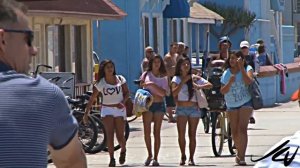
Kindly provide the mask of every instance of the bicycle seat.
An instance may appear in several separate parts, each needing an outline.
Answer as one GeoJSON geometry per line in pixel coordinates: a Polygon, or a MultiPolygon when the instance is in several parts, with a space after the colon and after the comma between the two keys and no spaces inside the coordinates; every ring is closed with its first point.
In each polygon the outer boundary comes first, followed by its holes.
{"type": "Polygon", "coordinates": [[[137,79],[133,81],[135,83],[133,84],[140,85],[141,80],[139,79],[137,79]]]}
{"type": "Polygon", "coordinates": [[[85,93],[89,96],[91,96],[93,92],[94,91],[88,91],[85,93]]]}
{"type": "Polygon", "coordinates": [[[81,95],[76,97],[77,99],[84,100],[89,100],[89,99],[91,96],[87,94],[83,94],[81,95]]]}
{"type": "Polygon", "coordinates": [[[223,60],[213,60],[211,63],[211,67],[222,67],[225,63],[225,61],[223,60]]]}
{"type": "Polygon", "coordinates": [[[82,101],[78,99],[74,99],[68,98],[70,99],[67,99],[69,104],[71,104],[75,106],[77,106],[81,104],[82,102],[82,101]]]}

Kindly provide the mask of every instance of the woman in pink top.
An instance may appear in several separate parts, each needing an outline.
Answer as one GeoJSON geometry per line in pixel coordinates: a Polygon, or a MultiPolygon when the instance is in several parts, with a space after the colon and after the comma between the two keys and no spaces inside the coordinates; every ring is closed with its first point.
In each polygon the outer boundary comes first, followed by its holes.
{"type": "Polygon", "coordinates": [[[144,89],[148,89],[150,91],[154,98],[153,104],[150,107],[148,112],[144,112],[143,115],[144,137],[148,153],[148,156],[144,164],[147,166],[153,161],[152,164],[154,166],[159,166],[158,159],[158,155],[160,147],[160,136],[161,126],[165,110],[164,98],[169,91],[168,80],[166,71],[163,60],[160,55],[156,55],[150,59],[147,71],[142,74],[141,79],[141,85],[144,89]],[[152,154],[151,139],[151,124],[152,120],[154,123],[154,158],[152,154]]]}

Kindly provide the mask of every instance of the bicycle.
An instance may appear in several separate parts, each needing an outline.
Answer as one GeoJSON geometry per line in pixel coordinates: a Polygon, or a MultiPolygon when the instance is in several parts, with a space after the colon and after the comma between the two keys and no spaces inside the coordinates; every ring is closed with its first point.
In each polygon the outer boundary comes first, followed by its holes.
{"type": "Polygon", "coordinates": [[[212,143],[212,147],[214,155],[217,157],[221,156],[223,150],[224,144],[224,143],[228,143],[228,146],[230,154],[234,156],[235,152],[233,148],[233,141],[231,135],[230,123],[229,122],[225,111],[219,111],[213,110],[215,111],[210,111],[212,120],[212,135],[211,139],[212,143]]]}
{"type": "MultiPolygon", "coordinates": [[[[92,117],[89,117],[89,121],[87,125],[84,125],[82,122],[83,113],[78,110],[85,108],[80,106],[83,100],[77,100],[66,97],[70,106],[72,110],[72,115],[75,117],[78,122],[79,127],[78,128],[78,135],[79,139],[81,142],[84,150],[86,151],[90,149],[95,145],[97,137],[97,134],[94,134],[98,132],[95,121],[94,121],[92,117]]],[[[34,72],[32,72],[32,78],[36,78],[39,73],[40,75],[39,71],[40,67],[44,67],[48,69],[52,69],[52,67],[48,65],[40,64],[38,64],[34,72]]],[[[60,77],[55,77],[51,79],[48,79],[48,81],[53,83],[55,84],[62,78],[60,77]]],[[[62,89],[71,89],[68,87],[63,86],[68,82],[72,80],[73,78],[72,79],[68,79],[64,81],[60,87],[62,89]]],[[[47,150],[48,158],[48,163],[52,163],[51,154],[49,150],[47,150]]]]}

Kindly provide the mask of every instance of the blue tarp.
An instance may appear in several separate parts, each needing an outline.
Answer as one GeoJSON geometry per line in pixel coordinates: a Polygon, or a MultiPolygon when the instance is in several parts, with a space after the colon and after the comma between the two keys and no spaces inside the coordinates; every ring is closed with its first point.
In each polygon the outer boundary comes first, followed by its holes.
{"type": "Polygon", "coordinates": [[[188,2],[186,1],[188,0],[170,0],[170,4],[166,6],[166,7],[163,13],[163,17],[166,18],[186,18],[190,16],[190,7],[188,2]]]}

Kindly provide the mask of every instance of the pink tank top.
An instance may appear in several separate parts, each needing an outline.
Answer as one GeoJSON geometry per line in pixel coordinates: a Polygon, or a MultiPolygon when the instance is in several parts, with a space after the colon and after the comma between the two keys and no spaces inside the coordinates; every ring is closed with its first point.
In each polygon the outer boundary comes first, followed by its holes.
{"type": "MultiPolygon", "coordinates": [[[[163,77],[155,77],[152,73],[152,72],[147,71],[149,72],[144,72],[147,73],[146,78],[145,76],[144,81],[147,85],[147,83],[154,83],[158,86],[162,88],[168,92],[169,91],[168,80],[167,76],[163,77]]],[[[151,85],[146,87],[143,89],[148,89],[151,93],[152,94],[157,95],[162,97],[166,95],[161,95],[160,92],[159,92],[151,85]]],[[[140,77],[143,78],[145,74],[144,74],[140,77]]]]}

